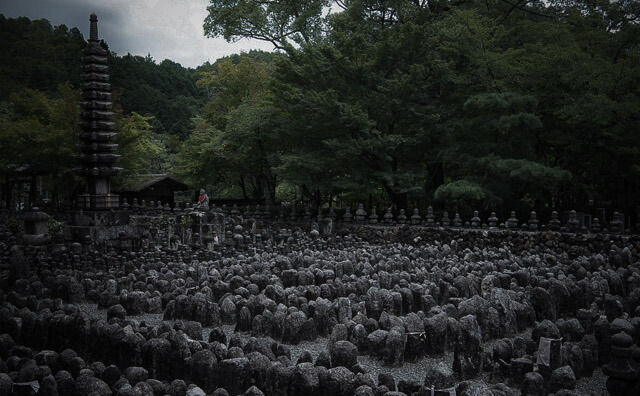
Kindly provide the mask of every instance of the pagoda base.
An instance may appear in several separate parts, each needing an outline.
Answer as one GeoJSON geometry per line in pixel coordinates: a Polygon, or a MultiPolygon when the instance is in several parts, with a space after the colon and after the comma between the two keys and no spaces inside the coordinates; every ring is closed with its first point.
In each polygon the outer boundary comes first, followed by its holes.
{"type": "Polygon", "coordinates": [[[113,194],[104,194],[96,195],[88,194],[85,194],[77,196],[77,208],[87,210],[105,210],[118,209],[120,205],[119,195],[113,194]]]}
{"type": "Polygon", "coordinates": [[[73,223],[66,227],[65,232],[66,232],[65,239],[81,242],[85,241],[88,235],[93,242],[101,242],[118,239],[122,232],[127,235],[131,235],[133,226],[130,223],[130,213],[126,210],[115,210],[111,211],[99,210],[80,210],[75,212],[73,223]]]}

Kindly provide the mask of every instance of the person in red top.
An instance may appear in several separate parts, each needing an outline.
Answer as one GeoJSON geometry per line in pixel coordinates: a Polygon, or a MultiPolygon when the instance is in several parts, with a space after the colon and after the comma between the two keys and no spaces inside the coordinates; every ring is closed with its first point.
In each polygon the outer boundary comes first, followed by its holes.
{"type": "Polygon", "coordinates": [[[199,207],[208,207],[209,199],[204,189],[200,189],[200,194],[198,198],[198,202],[196,206],[199,207]]]}

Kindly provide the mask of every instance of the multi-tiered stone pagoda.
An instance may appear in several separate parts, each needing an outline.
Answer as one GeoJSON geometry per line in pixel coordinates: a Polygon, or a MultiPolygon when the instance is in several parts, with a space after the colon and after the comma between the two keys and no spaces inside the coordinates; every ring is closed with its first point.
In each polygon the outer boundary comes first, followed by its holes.
{"type": "Polygon", "coordinates": [[[110,209],[119,207],[119,196],[111,193],[110,177],[119,175],[122,169],[113,166],[120,156],[116,154],[117,144],[112,143],[115,137],[111,97],[107,61],[107,51],[100,46],[98,37],[97,18],[96,14],[90,14],[90,37],[84,50],[82,82],[81,120],[79,124],[82,130],[78,136],[82,143],[78,146],[81,152],[77,159],[82,167],[74,170],[77,174],[86,178],[87,190],[85,194],[78,196],[78,207],[83,209],[96,210],[110,209]]]}

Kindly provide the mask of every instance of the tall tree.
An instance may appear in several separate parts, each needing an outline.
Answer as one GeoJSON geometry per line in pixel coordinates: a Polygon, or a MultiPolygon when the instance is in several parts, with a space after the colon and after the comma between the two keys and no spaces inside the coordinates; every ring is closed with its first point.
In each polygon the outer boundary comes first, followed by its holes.
{"type": "Polygon", "coordinates": [[[75,179],[71,168],[76,163],[73,156],[75,152],[78,115],[78,92],[72,90],[69,85],[59,85],[58,90],[60,99],[50,99],[42,92],[26,88],[19,92],[12,94],[8,110],[0,120],[0,174],[8,180],[16,176],[18,171],[26,171],[27,174],[43,176],[44,186],[53,192],[55,196],[66,191],[72,191],[75,179]]]}
{"type": "Polygon", "coordinates": [[[209,13],[204,22],[205,35],[209,37],[223,36],[227,41],[236,41],[243,38],[251,38],[271,42],[276,48],[283,49],[291,48],[293,43],[301,44],[310,42],[323,31],[324,23],[322,15],[324,11],[330,4],[330,0],[294,0],[272,1],[242,0],[210,0],[211,5],[207,9],[209,13]]]}
{"type": "Polygon", "coordinates": [[[188,174],[190,169],[202,169],[204,164],[215,165],[216,172],[207,171],[195,177],[203,185],[215,185],[218,193],[228,190],[231,186],[237,186],[243,197],[264,200],[266,204],[271,205],[275,202],[276,177],[273,169],[277,156],[276,135],[277,113],[268,100],[272,69],[272,58],[265,62],[255,59],[265,57],[255,52],[235,57],[224,58],[215,63],[210,71],[204,72],[197,84],[207,90],[211,98],[193,136],[184,142],[181,153],[183,157],[182,174],[188,174]]]}

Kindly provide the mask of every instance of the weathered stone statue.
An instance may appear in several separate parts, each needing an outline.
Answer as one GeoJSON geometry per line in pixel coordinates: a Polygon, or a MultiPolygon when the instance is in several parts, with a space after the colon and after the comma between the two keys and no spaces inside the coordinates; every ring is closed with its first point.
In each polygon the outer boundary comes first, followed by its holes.
{"type": "Polygon", "coordinates": [[[497,226],[499,220],[496,215],[495,212],[491,212],[491,214],[489,218],[488,219],[489,227],[494,228],[497,226]]]}
{"type": "Polygon", "coordinates": [[[366,211],[365,211],[362,203],[360,203],[358,208],[355,213],[355,215],[353,218],[354,221],[358,223],[363,223],[367,215],[366,211]]]}
{"type": "Polygon", "coordinates": [[[200,189],[200,195],[199,195],[197,204],[194,205],[194,208],[204,208],[204,209],[208,208],[209,204],[209,198],[204,189],[200,189]]]}
{"type": "Polygon", "coordinates": [[[415,208],[412,216],[411,217],[411,224],[414,225],[419,225],[421,221],[421,215],[420,217],[418,208],[415,208]]]}
{"type": "Polygon", "coordinates": [[[481,220],[479,217],[479,213],[478,211],[474,211],[474,214],[471,220],[471,227],[474,228],[479,228],[481,224],[481,220]]]}

